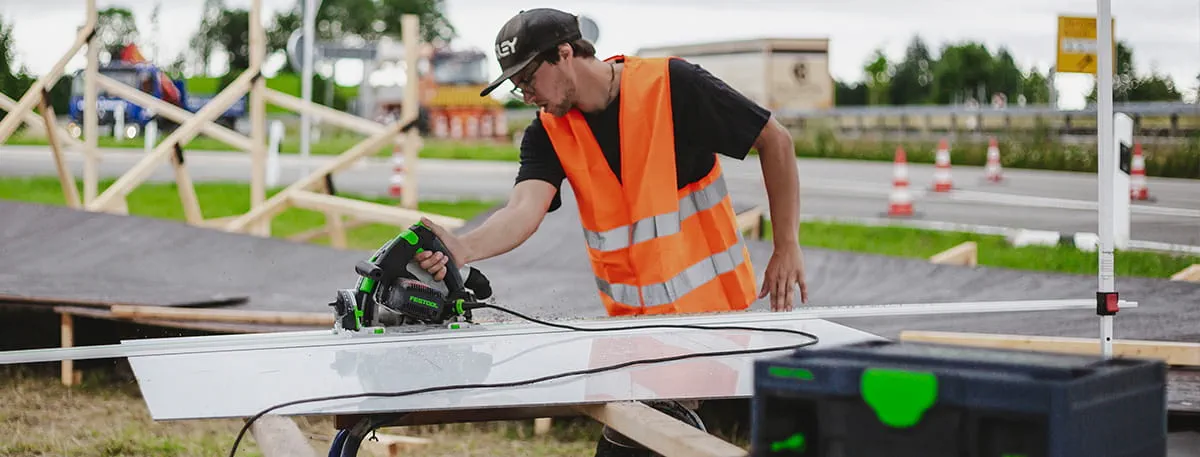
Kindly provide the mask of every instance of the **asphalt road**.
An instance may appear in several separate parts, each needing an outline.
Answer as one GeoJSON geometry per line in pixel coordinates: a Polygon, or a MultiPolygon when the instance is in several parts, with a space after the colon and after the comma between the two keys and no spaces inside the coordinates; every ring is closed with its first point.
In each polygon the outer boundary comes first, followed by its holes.
{"type": "MultiPolygon", "coordinates": [[[[997,184],[984,181],[982,167],[954,166],[951,175],[957,190],[946,195],[928,191],[933,182],[933,165],[909,164],[909,174],[917,215],[913,220],[1069,232],[1097,232],[1097,186],[1095,174],[1006,169],[1004,182],[997,184]]],[[[882,219],[887,208],[893,170],[891,163],[811,159],[799,159],[798,164],[802,189],[802,213],[807,217],[882,219]]],[[[1153,202],[1133,202],[1131,233],[1134,240],[1200,246],[1200,180],[1149,178],[1148,183],[1153,202]]],[[[416,167],[420,198],[447,199],[504,199],[510,191],[517,167],[515,163],[422,159],[416,167]]],[[[247,181],[249,174],[249,159],[245,155],[222,152],[191,151],[186,159],[194,181],[247,181]]],[[[391,164],[385,159],[363,159],[334,177],[337,190],[371,195],[386,193],[391,175],[391,164]]],[[[0,175],[54,175],[54,165],[48,148],[40,146],[0,146],[0,175]]],[[[743,161],[723,160],[729,185],[739,203],[766,204],[767,199],[757,158],[751,157],[743,161]]],[[[133,166],[144,154],[139,150],[105,150],[100,172],[106,177],[116,177],[133,166]]],[[[299,178],[305,165],[299,156],[285,155],[279,159],[279,186],[299,178]]],[[[168,164],[162,163],[149,180],[161,182],[174,180],[168,164]]],[[[82,170],[81,156],[69,151],[68,161],[77,177],[82,170]]],[[[313,156],[307,169],[312,170],[331,157],[313,156]]]]}

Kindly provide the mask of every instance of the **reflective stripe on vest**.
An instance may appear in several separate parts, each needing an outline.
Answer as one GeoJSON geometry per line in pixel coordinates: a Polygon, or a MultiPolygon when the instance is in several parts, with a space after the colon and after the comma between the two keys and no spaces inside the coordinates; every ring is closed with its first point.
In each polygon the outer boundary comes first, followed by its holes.
{"type": "MultiPolygon", "coordinates": [[[[744,243],[739,233],[738,242],[725,251],[714,255],[689,267],[673,278],[665,282],[643,286],[642,291],[645,306],[649,307],[672,303],[692,290],[715,279],[720,275],[732,271],[746,261],[743,253],[744,243]]],[[[597,288],[615,301],[626,306],[639,307],[639,298],[638,286],[623,284],[611,284],[596,276],[597,288]]]]}
{"type": "Polygon", "coordinates": [[[708,210],[718,205],[729,194],[723,175],[718,175],[714,181],[703,188],[691,193],[679,200],[679,212],[657,215],[639,220],[632,224],[632,237],[630,236],[631,226],[627,225],[600,232],[584,229],[584,235],[589,248],[601,251],[613,251],[626,248],[633,244],[647,241],[654,238],[679,233],[682,221],[701,211],[708,210]]]}

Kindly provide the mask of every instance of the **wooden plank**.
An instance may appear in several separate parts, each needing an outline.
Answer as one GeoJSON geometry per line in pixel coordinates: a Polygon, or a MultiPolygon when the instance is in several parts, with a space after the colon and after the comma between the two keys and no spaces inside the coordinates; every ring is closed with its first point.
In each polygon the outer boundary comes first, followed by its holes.
{"type": "Polygon", "coordinates": [[[317,453],[296,423],[290,418],[274,415],[265,415],[254,422],[249,428],[259,449],[264,457],[317,457],[317,453]]]}
{"type": "Polygon", "coordinates": [[[1177,281],[1184,281],[1200,283],[1200,264],[1193,264],[1172,275],[1170,279],[1177,281]]]}
{"type": "MultiPolygon", "coordinates": [[[[1100,345],[1098,339],[1084,338],[1036,336],[928,331],[905,331],[900,334],[900,340],[960,345],[978,347],[1025,350],[1090,355],[1100,355],[1100,345]]],[[[1113,356],[1165,360],[1169,365],[1190,366],[1200,366],[1200,343],[1113,339],[1113,356]]]]}
{"type": "Polygon", "coordinates": [[[1200,413],[1200,369],[1190,368],[1176,368],[1168,371],[1167,380],[1167,409],[1172,412],[1191,413],[1200,413]]]}
{"type": "Polygon", "coordinates": [[[750,455],[747,451],[701,430],[685,423],[640,402],[614,402],[600,405],[584,405],[576,407],[580,412],[591,417],[650,449],[666,457],[744,457],[750,455]]]}
{"type": "Polygon", "coordinates": [[[150,326],[191,330],[196,330],[217,333],[263,333],[284,331],[311,330],[313,326],[249,324],[230,322],[218,322],[188,321],[128,318],[116,316],[109,309],[71,306],[56,306],[51,309],[57,313],[69,313],[76,317],[83,317],[135,323],[150,326]]]}
{"type": "Polygon", "coordinates": [[[958,265],[969,266],[977,266],[978,260],[977,244],[973,241],[967,241],[934,255],[929,258],[930,262],[938,264],[958,265]]]}
{"type": "Polygon", "coordinates": [[[307,191],[295,191],[290,194],[289,200],[294,207],[329,213],[353,214],[359,220],[395,225],[402,228],[417,222],[424,217],[449,230],[459,228],[466,222],[462,219],[428,213],[409,209],[307,191]]]}
{"type": "Polygon", "coordinates": [[[153,306],[121,305],[113,305],[110,310],[114,316],[125,318],[161,319],[168,320],[187,320],[217,322],[225,322],[288,325],[332,325],[335,319],[333,313],[266,311],[186,308],[173,308],[153,306]]]}

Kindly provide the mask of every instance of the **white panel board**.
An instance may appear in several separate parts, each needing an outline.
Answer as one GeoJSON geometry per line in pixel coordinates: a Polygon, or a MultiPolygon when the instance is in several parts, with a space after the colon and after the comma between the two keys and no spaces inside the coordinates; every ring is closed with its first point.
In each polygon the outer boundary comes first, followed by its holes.
{"type": "MultiPolygon", "coordinates": [[[[308,398],[369,392],[396,392],[442,385],[512,382],[571,371],[602,367],[638,359],[657,358],[680,354],[800,344],[807,340],[803,336],[750,331],[671,329],[624,330],[611,332],[575,332],[531,324],[510,324],[477,331],[440,335],[367,338],[303,345],[264,344],[262,348],[129,357],[152,418],[158,420],[248,417],[276,404],[308,398]]],[[[293,405],[276,410],[272,414],[309,415],[542,406],[653,399],[700,399],[748,397],[752,394],[752,360],[784,354],[778,352],[732,356],[695,358],[659,364],[636,365],[609,372],[563,378],[521,387],[485,388],[426,393],[402,397],[368,397],[293,405]]],[[[761,313],[757,316],[743,315],[724,324],[718,316],[688,318],[656,319],[652,322],[787,328],[814,333],[822,339],[817,347],[880,339],[874,335],[823,320],[798,318],[779,313],[761,313]]]]}

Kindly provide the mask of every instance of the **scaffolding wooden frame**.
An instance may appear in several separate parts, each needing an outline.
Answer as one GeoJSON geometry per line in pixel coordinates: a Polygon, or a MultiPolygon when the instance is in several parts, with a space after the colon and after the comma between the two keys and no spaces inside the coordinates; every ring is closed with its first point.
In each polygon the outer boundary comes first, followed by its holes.
{"type": "MultiPolygon", "coordinates": [[[[326,229],[335,247],[346,247],[342,216],[365,217],[373,221],[403,226],[427,217],[451,229],[464,225],[463,219],[418,212],[415,170],[422,138],[415,127],[420,107],[415,103],[405,103],[399,120],[387,125],[337,110],[267,88],[262,72],[268,42],[262,22],[262,0],[250,0],[250,66],[195,114],[99,73],[99,46],[95,32],[98,22],[97,0],[87,0],[86,20],[71,48],[48,73],[40,77],[17,102],[0,93],[0,106],[13,114],[0,120],[0,144],[4,144],[22,122],[40,127],[44,123],[68,205],[84,210],[127,214],[126,196],[149,178],[162,161],[170,159],[186,221],[191,225],[269,237],[271,218],[290,207],[319,210],[326,213],[326,229]],[[311,114],[330,124],[369,135],[332,162],[295,182],[270,199],[266,198],[267,136],[266,107],[268,103],[296,112],[311,114]],[[179,124],[177,128],[105,190],[98,193],[98,91],[105,90],[179,124]],[[200,133],[251,154],[250,211],[240,215],[205,219],[192,180],[185,163],[183,147],[200,133]],[[333,196],[332,175],[391,142],[403,146],[409,174],[399,207],[333,196]],[[62,76],[67,63],[86,45],[88,54],[85,75],[83,143],[76,141],[56,126],[46,93],[62,76]],[[217,117],[241,97],[249,94],[250,135],[245,135],[215,123],[217,117]],[[77,197],[75,181],[66,167],[62,152],[62,143],[84,150],[83,198],[77,197]],[[36,105],[42,115],[33,114],[36,105]]],[[[419,15],[403,15],[403,38],[408,81],[418,81],[419,15]]],[[[405,100],[419,100],[419,84],[405,84],[405,100]]]]}

